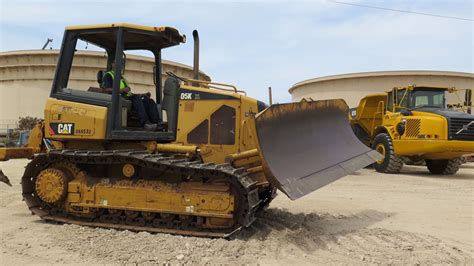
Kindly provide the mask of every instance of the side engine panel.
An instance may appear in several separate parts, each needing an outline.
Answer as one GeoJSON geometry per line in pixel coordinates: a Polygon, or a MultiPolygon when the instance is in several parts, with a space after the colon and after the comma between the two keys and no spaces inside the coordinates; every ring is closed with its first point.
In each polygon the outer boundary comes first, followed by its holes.
{"type": "Polygon", "coordinates": [[[45,134],[46,138],[57,139],[97,139],[95,140],[105,139],[107,119],[107,108],[105,107],[66,101],[49,98],[47,101],[45,111],[45,134]]]}

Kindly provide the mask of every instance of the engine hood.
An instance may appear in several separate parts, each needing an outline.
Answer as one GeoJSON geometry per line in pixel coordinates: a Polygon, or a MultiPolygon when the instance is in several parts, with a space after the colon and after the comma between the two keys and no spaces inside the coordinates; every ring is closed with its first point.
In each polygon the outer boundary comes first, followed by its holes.
{"type": "Polygon", "coordinates": [[[448,123],[448,139],[451,140],[474,141],[474,115],[462,112],[445,109],[433,108],[421,108],[416,111],[431,113],[439,115],[445,117],[448,123]]]}
{"type": "Polygon", "coordinates": [[[436,114],[444,117],[449,119],[451,118],[470,119],[474,119],[474,115],[465,113],[463,112],[446,109],[436,108],[431,108],[425,107],[427,108],[420,108],[412,111],[419,112],[424,112],[436,114]]]}

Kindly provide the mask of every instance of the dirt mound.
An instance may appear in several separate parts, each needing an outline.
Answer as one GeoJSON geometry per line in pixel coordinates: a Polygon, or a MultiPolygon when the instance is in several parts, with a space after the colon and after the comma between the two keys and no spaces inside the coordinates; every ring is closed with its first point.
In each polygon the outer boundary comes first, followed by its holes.
{"type": "Polygon", "coordinates": [[[200,264],[209,262],[216,263],[253,263],[257,261],[268,262],[283,260],[293,260],[305,263],[320,262],[333,262],[350,263],[361,262],[380,263],[384,262],[400,264],[415,263],[431,264],[436,263],[467,263],[470,258],[459,249],[431,236],[399,231],[392,231],[380,228],[366,228],[372,224],[390,215],[373,211],[367,211],[351,216],[333,216],[329,214],[296,214],[280,209],[268,209],[251,227],[237,233],[232,239],[214,239],[178,236],[163,234],[138,233],[68,225],[56,226],[55,233],[51,242],[70,251],[78,252],[82,258],[97,258],[98,262],[131,263],[150,263],[161,262],[200,264]]]}

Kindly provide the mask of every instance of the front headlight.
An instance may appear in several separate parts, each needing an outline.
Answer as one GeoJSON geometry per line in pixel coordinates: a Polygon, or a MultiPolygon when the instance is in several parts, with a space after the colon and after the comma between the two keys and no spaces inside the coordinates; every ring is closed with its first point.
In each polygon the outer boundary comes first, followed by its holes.
{"type": "Polygon", "coordinates": [[[400,136],[404,134],[405,132],[406,123],[406,119],[404,118],[403,117],[401,122],[397,124],[396,129],[398,133],[400,136]]]}

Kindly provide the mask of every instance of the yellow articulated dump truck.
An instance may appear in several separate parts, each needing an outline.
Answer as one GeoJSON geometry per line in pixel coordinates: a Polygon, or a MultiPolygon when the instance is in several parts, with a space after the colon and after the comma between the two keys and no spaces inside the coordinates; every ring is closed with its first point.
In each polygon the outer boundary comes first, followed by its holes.
{"type": "Polygon", "coordinates": [[[30,211],[46,220],[98,227],[213,237],[225,237],[253,222],[257,213],[267,207],[278,189],[292,199],[297,199],[346,175],[373,163],[380,155],[360,142],[353,133],[347,117],[348,108],[344,100],[306,101],[268,106],[230,85],[199,80],[198,33],[194,30],[194,79],[186,79],[170,72],[162,87],[161,55],[164,49],[184,43],[187,38],[172,27],[152,27],[121,23],[86,26],[75,26],[66,28],[50,96],[46,101],[44,118],[31,133],[27,147],[12,149],[0,149],[0,159],[31,157],[22,178],[23,197],[30,211]],[[145,128],[136,122],[136,99],[150,103],[150,95],[132,95],[124,89],[130,86],[122,79],[126,74],[126,51],[146,50],[155,56],[155,66],[148,71],[154,75],[156,106],[147,107],[157,110],[161,117],[156,127],[145,128]],[[108,64],[94,66],[99,70],[97,82],[84,89],[69,80],[71,69],[79,41],[102,48],[108,64]],[[113,73],[113,84],[110,89],[104,85],[104,73],[113,73]]]}
{"type": "Polygon", "coordinates": [[[383,159],[377,161],[373,166],[378,172],[389,173],[396,173],[401,170],[405,160],[416,161],[424,160],[429,171],[433,174],[442,174],[447,175],[456,173],[462,162],[460,156],[474,152],[474,116],[469,113],[472,105],[471,96],[473,91],[465,90],[465,102],[459,105],[465,112],[454,110],[446,102],[446,94],[462,91],[452,88],[445,88],[413,85],[406,87],[395,88],[387,93],[370,95],[362,99],[359,105],[350,115],[352,128],[360,140],[383,155],[383,159]]]}

